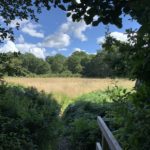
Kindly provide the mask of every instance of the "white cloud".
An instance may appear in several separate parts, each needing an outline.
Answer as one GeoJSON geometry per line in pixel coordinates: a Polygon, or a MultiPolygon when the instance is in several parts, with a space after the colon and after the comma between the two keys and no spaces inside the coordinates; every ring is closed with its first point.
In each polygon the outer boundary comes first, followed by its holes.
{"type": "MultiPolygon", "coordinates": [[[[15,52],[19,51],[22,53],[30,52],[31,53],[38,57],[43,58],[46,56],[46,52],[47,53],[45,48],[52,48],[53,50],[52,54],[62,51],[66,51],[71,42],[71,37],[74,37],[80,40],[81,41],[85,41],[87,40],[87,36],[84,34],[86,30],[91,26],[87,25],[86,25],[84,21],[77,22],[73,22],[71,18],[68,18],[66,22],[62,24],[59,28],[55,33],[50,35],[45,38],[43,32],[39,31],[41,25],[33,23],[29,20],[21,20],[17,19],[12,21],[10,25],[10,27],[15,28],[18,22],[20,25],[20,31],[34,37],[40,38],[44,38],[42,42],[40,43],[34,44],[25,42],[24,38],[22,34],[20,34],[16,41],[16,43],[13,42],[8,39],[5,40],[5,44],[0,48],[0,52],[4,52],[13,51],[11,52],[17,51],[15,52]]],[[[4,18],[0,18],[1,21],[4,18]]],[[[79,48],[75,50],[81,50],[79,48]]]]}
{"type": "Polygon", "coordinates": [[[69,46],[70,42],[70,36],[67,34],[60,32],[58,33],[56,33],[45,38],[45,39],[42,45],[44,46],[42,47],[46,47],[58,49],[62,49],[68,46],[69,46]]]}
{"type": "Polygon", "coordinates": [[[16,46],[21,53],[28,53],[26,52],[34,54],[35,56],[39,58],[43,58],[44,60],[45,56],[45,52],[46,52],[45,48],[40,47],[40,43],[35,44],[27,43],[23,43],[19,44],[16,44],[16,46]]]}
{"type": "Polygon", "coordinates": [[[25,25],[31,21],[25,19],[19,20],[21,19],[15,19],[14,21],[13,19],[9,25],[11,28],[15,28],[17,25],[18,24],[19,24],[21,28],[24,24],[25,25]]]}
{"type": "Polygon", "coordinates": [[[126,34],[119,32],[112,32],[110,35],[118,40],[122,41],[123,42],[127,42],[127,34],[126,34]]]}
{"type": "Polygon", "coordinates": [[[24,20],[16,19],[14,20],[12,20],[9,26],[13,28],[15,28],[17,25],[18,23],[20,26],[20,31],[21,31],[33,37],[42,38],[44,37],[44,33],[42,32],[36,31],[42,26],[39,24],[33,23],[29,20],[23,19],[24,20]]]}
{"type": "Polygon", "coordinates": [[[21,44],[16,44],[16,46],[19,50],[19,51],[23,53],[30,52],[30,49],[37,47],[36,44],[26,43],[19,43],[21,44]]]}
{"type": "Polygon", "coordinates": [[[43,47],[47,47],[57,49],[59,51],[66,49],[70,44],[70,40],[73,35],[75,37],[82,41],[86,41],[87,39],[87,38],[84,33],[90,26],[85,24],[86,23],[82,21],[77,23],[78,22],[72,22],[71,18],[68,18],[66,23],[63,23],[58,30],[58,31],[51,35],[47,36],[44,40],[42,44],[43,47]]]}
{"type": "Polygon", "coordinates": [[[26,24],[26,25],[22,27],[21,31],[30,35],[31,36],[39,38],[43,38],[44,36],[45,35],[41,32],[38,32],[37,29],[38,27],[39,29],[40,25],[31,23],[30,23],[26,24]]]}
{"type": "Polygon", "coordinates": [[[6,41],[4,45],[0,47],[0,53],[14,52],[18,52],[20,51],[22,53],[28,53],[26,52],[34,54],[36,57],[44,59],[45,58],[45,54],[46,52],[45,48],[40,47],[40,43],[34,44],[28,43],[24,43],[16,44],[13,42],[9,40],[7,41],[6,41]]]}
{"type": "Polygon", "coordinates": [[[74,51],[82,52],[80,51],[86,52],[86,50],[83,50],[79,48],[74,48],[74,51]]]}
{"type": "MultiPolygon", "coordinates": [[[[75,51],[80,52],[85,52],[87,54],[92,55],[90,54],[96,55],[96,52],[92,53],[86,51],[88,50],[84,50],[80,48],[74,48],[74,50],[72,51],[77,52],[75,51]]],[[[70,53],[70,55],[71,55],[71,54],[70,53]]]]}
{"type": "Polygon", "coordinates": [[[86,25],[84,21],[77,22],[73,22],[71,18],[68,18],[66,23],[63,23],[60,28],[60,31],[65,33],[72,34],[77,38],[82,41],[87,41],[87,38],[85,34],[84,33],[87,29],[88,27],[89,29],[90,25],[86,25]]]}
{"type": "Polygon", "coordinates": [[[97,39],[97,44],[101,44],[105,42],[105,38],[106,37],[102,36],[98,38],[97,39]]]}
{"type": "Polygon", "coordinates": [[[45,59],[45,54],[46,50],[47,49],[38,47],[34,47],[32,48],[31,48],[29,52],[33,54],[37,57],[40,58],[45,59]]]}
{"type": "MultiPolygon", "coordinates": [[[[119,32],[111,32],[110,35],[111,36],[116,39],[122,42],[127,42],[127,35],[123,33],[119,32]]],[[[100,44],[105,42],[105,38],[106,37],[102,36],[98,38],[97,39],[97,43],[100,44]]]]}
{"type": "Polygon", "coordinates": [[[14,42],[10,41],[7,41],[4,45],[0,47],[0,53],[14,52],[18,52],[19,51],[16,46],[14,42]]]}

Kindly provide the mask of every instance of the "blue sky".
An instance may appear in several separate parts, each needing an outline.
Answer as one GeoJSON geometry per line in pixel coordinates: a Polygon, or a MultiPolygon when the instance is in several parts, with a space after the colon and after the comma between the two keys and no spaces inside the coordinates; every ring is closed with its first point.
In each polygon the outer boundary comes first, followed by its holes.
{"type": "MultiPolygon", "coordinates": [[[[11,25],[10,26],[14,28],[15,37],[15,42],[12,42],[8,40],[10,39],[6,39],[3,45],[1,45],[0,52],[16,51],[20,51],[23,53],[27,52],[31,52],[32,53],[38,57],[43,58],[48,55],[53,55],[57,53],[60,53],[67,56],[71,54],[72,52],[76,51],[80,51],[82,50],[87,52],[88,53],[96,53],[96,51],[101,48],[100,47],[99,43],[103,41],[104,40],[105,30],[105,26],[102,24],[96,27],[93,27],[89,25],[87,25],[82,21],[78,23],[76,23],[72,22],[71,18],[67,18],[64,11],[57,9],[53,9],[49,11],[43,10],[43,13],[37,15],[38,19],[39,17],[39,22],[37,23],[34,22],[29,20],[25,20],[21,21],[17,20],[13,21],[11,25]],[[15,27],[16,22],[20,22],[20,30],[18,31],[13,27],[15,27]]],[[[132,27],[134,29],[139,28],[140,25],[134,21],[129,20],[130,16],[126,16],[123,20],[123,27],[122,29],[118,29],[117,27],[113,25],[109,25],[110,31],[114,37],[120,40],[125,41],[126,41],[126,35],[122,34],[126,31],[125,30],[132,27]]],[[[0,18],[1,22],[3,21],[2,17],[1,19],[0,18]]]]}

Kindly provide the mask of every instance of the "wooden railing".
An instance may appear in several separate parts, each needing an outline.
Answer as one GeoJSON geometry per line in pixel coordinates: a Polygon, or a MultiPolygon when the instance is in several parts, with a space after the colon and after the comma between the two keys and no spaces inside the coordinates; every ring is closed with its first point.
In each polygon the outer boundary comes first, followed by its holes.
{"type": "Polygon", "coordinates": [[[96,150],[122,150],[122,149],[117,141],[107,126],[103,120],[99,115],[97,118],[97,121],[101,131],[102,138],[101,145],[98,141],[96,144],[96,150]]]}

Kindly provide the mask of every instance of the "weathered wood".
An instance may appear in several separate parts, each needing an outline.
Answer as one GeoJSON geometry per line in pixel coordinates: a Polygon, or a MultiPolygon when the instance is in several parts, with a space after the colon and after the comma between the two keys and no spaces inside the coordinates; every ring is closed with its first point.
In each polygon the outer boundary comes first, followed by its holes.
{"type": "Polygon", "coordinates": [[[102,148],[100,144],[100,143],[97,142],[96,145],[96,150],[102,150],[102,148]]]}
{"type": "Polygon", "coordinates": [[[109,147],[107,141],[105,139],[104,135],[102,135],[102,150],[109,150],[109,147]]]}
{"type": "Polygon", "coordinates": [[[122,150],[122,149],[117,141],[107,126],[103,120],[99,115],[97,118],[98,124],[101,130],[102,134],[103,137],[104,135],[104,137],[107,142],[110,149],[111,150],[122,150]]]}

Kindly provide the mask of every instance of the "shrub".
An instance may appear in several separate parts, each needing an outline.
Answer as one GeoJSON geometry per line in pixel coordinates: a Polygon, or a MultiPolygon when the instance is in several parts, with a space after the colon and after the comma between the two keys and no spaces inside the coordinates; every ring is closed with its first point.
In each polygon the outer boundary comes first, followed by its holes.
{"type": "Polygon", "coordinates": [[[114,118],[115,123],[118,124],[119,127],[117,132],[115,132],[115,134],[118,138],[124,149],[137,150],[148,150],[150,147],[150,137],[149,139],[150,131],[150,98],[149,94],[150,92],[150,88],[144,85],[139,88],[138,87],[138,91],[131,92],[117,98],[119,99],[114,102],[114,107],[112,107],[111,113],[113,118],[114,118]]]}
{"type": "Polygon", "coordinates": [[[70,105],[66,110],[64,114],[65,128],[64,137],[68,140],[69,144],[69,147],[74,150],[90,150],[94,149],[95,145],[95,143],[100,137],[100,133],[96,120],[96,118],[98,114],[105,115],[105,106],[98,106],[89,102],[83,102],[79,101],[74,104],[70,105]]]}
{"type": "MultiPolygon", "coordinates": [[[[64,132],[64,136],[68,141],[70,149],[75,150],[91,150],[95,149],[95,147],[96,141],[100,141],[101,136],[100,134],[100,130],[97,123],[96,119],[98,115],[104,117],[109,114],[106,112],[109,112],[113,105],[112,100],[112,96],[116,99],[119,95],[123,95],[123,91],[125,90],[117,87],[113,89],[109,89],[103,92],[95,92],[79,97],[77,101],[74,103],[68,106],[69,107],[65,110],[63,118],[65,122],[65,126],[66,128],[64,132]]],[[[114,127],[114,124],[110,126],[114,127]]]]}
{"type": "Polygon", "coordinates": [[[59,130],[57,129],[58,125],[58,121],[59,106],[51,96],[52,95],[47,95],[43,92],[38,92],[36,89],[32,88],[25,88],[16,86],[0,85],[0,131],[1,129],[0,136],[0,149],[10,149],[14,150],[27,149],[37,149],[41,150],[54,149],[56,141],[57,141],[57,137],[59,130]]]}

